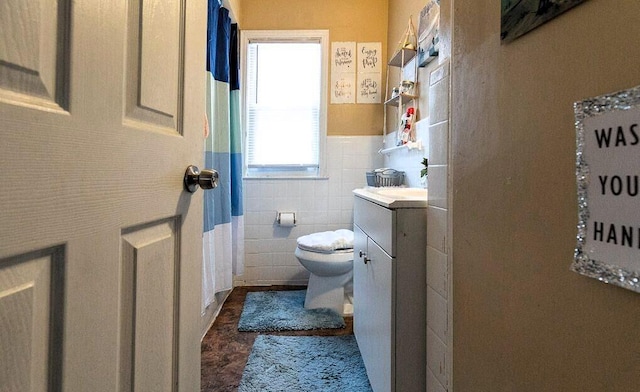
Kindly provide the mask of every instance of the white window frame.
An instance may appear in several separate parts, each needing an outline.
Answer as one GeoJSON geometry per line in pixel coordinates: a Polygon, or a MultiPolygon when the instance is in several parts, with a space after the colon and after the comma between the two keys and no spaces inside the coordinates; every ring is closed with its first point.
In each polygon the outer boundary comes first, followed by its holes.
{"type": "MultiPolygon", "coordinates": [[[[306,169],[296,169],[280,170],[273,168],[248,168],[246,147],[247,143],[242,143],[245,147],[244,155],[243,170],[245,178],[275,179],[292,178],[326,178],[326,161],[327,117],[328,91],[329,45],[329,30],[241,30],[241,59],[242,81],[241,85],[242,97],[242,116],[244,124],[248,124],[247,114],[247,90],[246,86],[247,76],[247,50],[250,42],[267,42],[271,41],[280,42],[305,42],[312,41],[319,42],[321,47],[321,90],[319,118],[319,166],[317,171],[310,171],[306,169]]],[[[243,137],[247,141],[247,130],[245,126],[243,137]]]]}

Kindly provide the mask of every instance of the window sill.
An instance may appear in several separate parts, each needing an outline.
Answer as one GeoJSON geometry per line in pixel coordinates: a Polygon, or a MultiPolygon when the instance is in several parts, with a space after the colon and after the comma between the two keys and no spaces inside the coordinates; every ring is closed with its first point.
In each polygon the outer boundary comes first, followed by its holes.
{"type": "Polygon", "coordinates": [[[256,180],[329,180],[329,176],[275,176],[277,175],[271,176],[267,176],[263,175],[261,176],[243,176],[243,180],[253,181],[256,180]]]}

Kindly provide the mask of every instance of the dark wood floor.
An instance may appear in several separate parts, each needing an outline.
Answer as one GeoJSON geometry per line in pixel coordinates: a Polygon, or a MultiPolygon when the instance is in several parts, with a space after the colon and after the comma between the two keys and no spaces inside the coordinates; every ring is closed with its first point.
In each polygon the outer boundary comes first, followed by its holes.
{"type": "MultiPolygon", "coordinates": [[[[236,392],[241,379],[242,374],[255,339],[259,334],[255,332],[238,332],[237,326],[243,307],[244,302],[247,292],[252,291],[283,290],[298,290],[306,288],[299,286],[265,286],[255,287],[235,287],[227,299],[213,325],[206,335],[202,342],[201,351],[201,392],[236,392]]],[[[325,336],[348,335],[353,334],[352,317],[345,317],[346,329],[328,329],[305,331],[268,332],[262,334],[285,335],[316,335],[325,336]]]]}

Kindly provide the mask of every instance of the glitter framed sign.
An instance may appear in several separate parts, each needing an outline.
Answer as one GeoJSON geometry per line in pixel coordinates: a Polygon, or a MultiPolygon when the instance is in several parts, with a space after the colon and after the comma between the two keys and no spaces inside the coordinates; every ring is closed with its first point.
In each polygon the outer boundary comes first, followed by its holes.
{"type": "Polygon", "coordinates": [[[630,89],[581,101],[574,103],[576,131],[576,170],[579,217],[577,241],[571,270],[584,275],[640,293],[640,102],[640,86],[630,89]]]}

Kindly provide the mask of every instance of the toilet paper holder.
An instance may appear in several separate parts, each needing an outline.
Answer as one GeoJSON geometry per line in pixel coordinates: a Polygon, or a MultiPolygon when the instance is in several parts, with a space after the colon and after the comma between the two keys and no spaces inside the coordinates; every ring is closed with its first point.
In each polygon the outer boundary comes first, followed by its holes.
{"type": "Polygon", "coordinates": [[[295,226],[297,222],[296,217],[296,213],[294,212],[278,212],[277,215],[276,220],[278,224],[278,225],[288,227],[295,226]]]}

